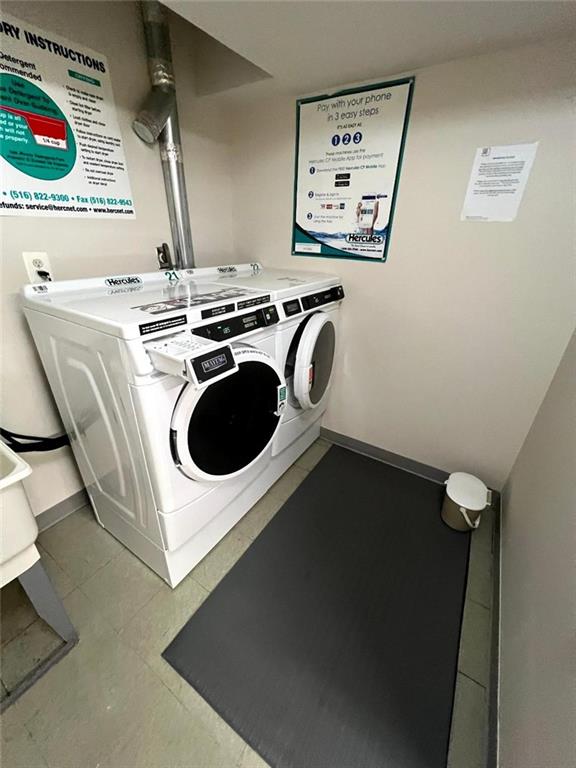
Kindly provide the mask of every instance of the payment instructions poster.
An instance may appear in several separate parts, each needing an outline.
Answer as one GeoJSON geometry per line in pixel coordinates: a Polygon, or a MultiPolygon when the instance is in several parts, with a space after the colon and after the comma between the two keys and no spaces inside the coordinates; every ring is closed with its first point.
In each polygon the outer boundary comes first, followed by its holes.
{"type": "Polygon", "coordinates": [[[304,99],[297,102],[296,170],[292,252],[297,255],[350,258],[382,262],[386,260],[410,110],[414,81],[412,77],[390,82],[342,91],[334,94],[304,99]]]}

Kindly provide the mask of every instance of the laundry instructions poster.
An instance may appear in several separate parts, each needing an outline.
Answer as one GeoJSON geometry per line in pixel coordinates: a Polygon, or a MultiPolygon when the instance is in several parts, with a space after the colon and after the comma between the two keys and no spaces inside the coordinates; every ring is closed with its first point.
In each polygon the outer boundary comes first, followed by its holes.
{"type": "Polygon", "coordinates": [[[296,170],[292,254],[385,261],[387,257],[415,78],[406,79],[348,90],[333,94],[299,100],[297,104],[296,170]]]}
{"type": "Polygon", "coordinates": [[[135,218],[135,213],[122,140],[116,113],[107,58],[99,53],[0,12],[0,214],[14,216],[113,218],[135,218]]]}

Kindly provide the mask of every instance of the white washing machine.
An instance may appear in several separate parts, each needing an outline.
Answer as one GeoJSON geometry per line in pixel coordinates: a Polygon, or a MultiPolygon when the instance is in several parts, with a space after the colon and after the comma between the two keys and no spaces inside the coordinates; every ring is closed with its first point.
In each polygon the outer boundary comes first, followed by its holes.
{"type": "Polygon", "coordinates": [[[333,368],[334,343],[328,365],[326,335],[317,318],[322,314],[335,320],[343,292],[336,277],[266,270],[257,264],[119,276],[25,286],[24,309],[98,521],[171,585],[175,587],[317,437],[333,368]],[[298,353],[288,354],[299,336],[298,353]],[[299,301],[298,317],[290,307],[299,301]],[[308,373],[299,370],[308,362],[308,373]]]}

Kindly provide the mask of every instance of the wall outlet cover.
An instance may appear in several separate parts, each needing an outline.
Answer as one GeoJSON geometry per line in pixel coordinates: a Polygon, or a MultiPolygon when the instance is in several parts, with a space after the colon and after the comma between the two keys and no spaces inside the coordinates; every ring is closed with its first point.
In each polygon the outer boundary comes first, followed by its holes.
{"type": "Polygon", "coordinates": [[[22,252],[24,263],[30,283],[37,283],[52,281],[52,271],[49,259],[48,254],[44,252],[22,252]]]}

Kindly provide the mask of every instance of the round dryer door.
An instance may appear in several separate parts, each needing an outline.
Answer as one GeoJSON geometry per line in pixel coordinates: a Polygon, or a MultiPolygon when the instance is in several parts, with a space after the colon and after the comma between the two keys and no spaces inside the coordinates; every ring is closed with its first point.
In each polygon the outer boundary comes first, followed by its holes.
{"type": "Polygon", "coordinates": [[[293,383],[293,394],[301,408],[306,409],[314,408],[319,404],[326,392],[330,383],[335,351],[335,328],[328,314],[320,311],[311,315],[305,322],[301,331],[294,339],[296,345],[294,362],[293,383]]]}
{"type": "Polygon", "coordinates": [[[173,456],[183,473],[193,479],[212,482],[226,480],[239,475],[253,465],[269,446],[279,426],[281,414],[286,398],[286,384],[273,359],[264,351],[249,346],[233,345],[234,356],[238,365],[238,371],[199,390],[192,385],[185,385],[179,397],[173,415],[171,427],[171,443],[173,456]]]}

